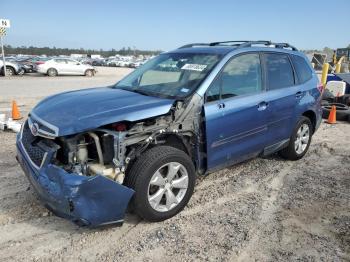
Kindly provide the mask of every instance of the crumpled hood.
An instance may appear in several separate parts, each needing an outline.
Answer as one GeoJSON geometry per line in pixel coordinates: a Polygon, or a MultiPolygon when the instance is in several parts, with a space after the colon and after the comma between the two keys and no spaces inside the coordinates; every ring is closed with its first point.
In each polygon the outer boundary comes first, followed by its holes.
{"type": "Polygon", "coordinates": [[[109,87],[101,88],[86,89],[75,91],[67,92],[51,96],[41,101],[31,112],[34,122],[37,117],[37,121],[43,120],[52,125],[58,128],[58,135],[61,136],[69,135],[97,128],[104,125],[121,121],[135,121],[168,113],[175,100],[171,99],[158,98],[139,94],[119,89],[114,89],[109,87]]]}

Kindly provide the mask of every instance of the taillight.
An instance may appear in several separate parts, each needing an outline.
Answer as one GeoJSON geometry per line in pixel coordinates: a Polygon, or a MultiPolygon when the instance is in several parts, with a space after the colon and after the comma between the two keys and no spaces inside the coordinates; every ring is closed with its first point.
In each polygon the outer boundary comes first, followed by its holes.
{"type": "Polygon", "coordinates": [[[320,82],[317,86],[317,88],[321,94],[322,94],[324,90],[324,87],[320,82]]]}
{"type": "Polygon", "coordinates": [[[37,61],[35,64],[38,65],[46,63],[43,61],[37,61]]]}
{"type": "Polygon", "coordinates": [[[119,132],[126,131],[127,127],[128,126],[124,123],[114,123],[116,124],[112,124],[112,126],[114,130],[119,132]]]}

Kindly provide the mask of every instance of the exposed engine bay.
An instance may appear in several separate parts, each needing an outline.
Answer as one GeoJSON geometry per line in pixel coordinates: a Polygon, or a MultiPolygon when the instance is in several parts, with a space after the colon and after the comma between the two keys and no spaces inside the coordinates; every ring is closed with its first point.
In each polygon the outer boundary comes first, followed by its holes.
{"type": "Polygon", "coordinates": [[[92,176],[101,175],[118,183],[123,184],[127,168],[135,159],[141,155],[144,150],[157,144],[169,144],[187,152],[192,158],[200,171],[203,154],[199,152],[203,152],[204,144],[201,129],[201,123],[202,119],[201,112],[201,97],[194,95],[188,103],[177,101],[168,114],[148,119],[135,122],[120,122],[107,125],[84,133],[63,137],[58,137],[54,138],[54,142],[59,146],[53,163],[68,172],[86,176],[92,176]]]}

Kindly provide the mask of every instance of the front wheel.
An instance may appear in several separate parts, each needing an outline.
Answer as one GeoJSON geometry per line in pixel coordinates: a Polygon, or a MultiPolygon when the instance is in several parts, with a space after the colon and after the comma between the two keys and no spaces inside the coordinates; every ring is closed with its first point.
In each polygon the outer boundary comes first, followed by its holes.
{"type": "Polygon", "coordinates": [[[89,69],[90,70],[86,70],[85,72],[85,76],[90,77],[94,76],[94,71],[89,69]]]}
{"type": "Polygon", "coordinates": [[[310,119],[306,117],[302,116],[298,122],[290,138],[289,145],[285,148],[283,149],[279,152],[281,156],[287,159],[292,160],[297,160],[302,158],[306,153],[310,145],[313,132],[313,128],[310,119]]]}
{"type": "Polygon", "coordinates": [[[135,212],[141,217],[149,221],[161,221],[169,218],[180,212],[187,204],[193,192],[195,183],[195,168],[189,156],[181,150],[167,146],[158,146],[146,151],[133,165],[127,175],[126,181],[126,185],[134,189],[135,193],[132,202],[135,212]]]}
{"type": "MultiPolygon", "coordinates": [[[[11,66],[6,66],[6,76],[11,76],[15,75],[15,71],[14,68],[10,67],[11,66]]],[[[1,73],[3,76],[4,74],[4,68],[2,68],[1,73]]]]}
{"type": "Polygon", "coordinates": [[[24,75],[25,74],[25,70],[22,68],[20,68],[17,74],[20,75],[24,75]]]}

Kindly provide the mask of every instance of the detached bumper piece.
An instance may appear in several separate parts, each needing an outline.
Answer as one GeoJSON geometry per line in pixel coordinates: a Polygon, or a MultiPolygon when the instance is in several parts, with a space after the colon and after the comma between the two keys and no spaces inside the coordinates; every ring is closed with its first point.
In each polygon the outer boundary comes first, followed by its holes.
{"type": "Polygon", "coordinates": [[[17,159],[29,180],[47,208],[57,215],[71,220],[79,225],[95,227],[100,225],[115,224],[122,225],[126,209],[134,191],[131,189],[106,178],[102,176],[89,177],[67,172],[55,165],[51,164],[51,160],[55,152],[55,148],[41,146],[41,154],[27,153],[26,148],[22,143],[22,138],[20,133],[17,139],[17,159]],[[36,155],[35,159],[31,159],[29,155],[36,155]],[[40,165],[38,158],[42,158],[40,165]]]}

